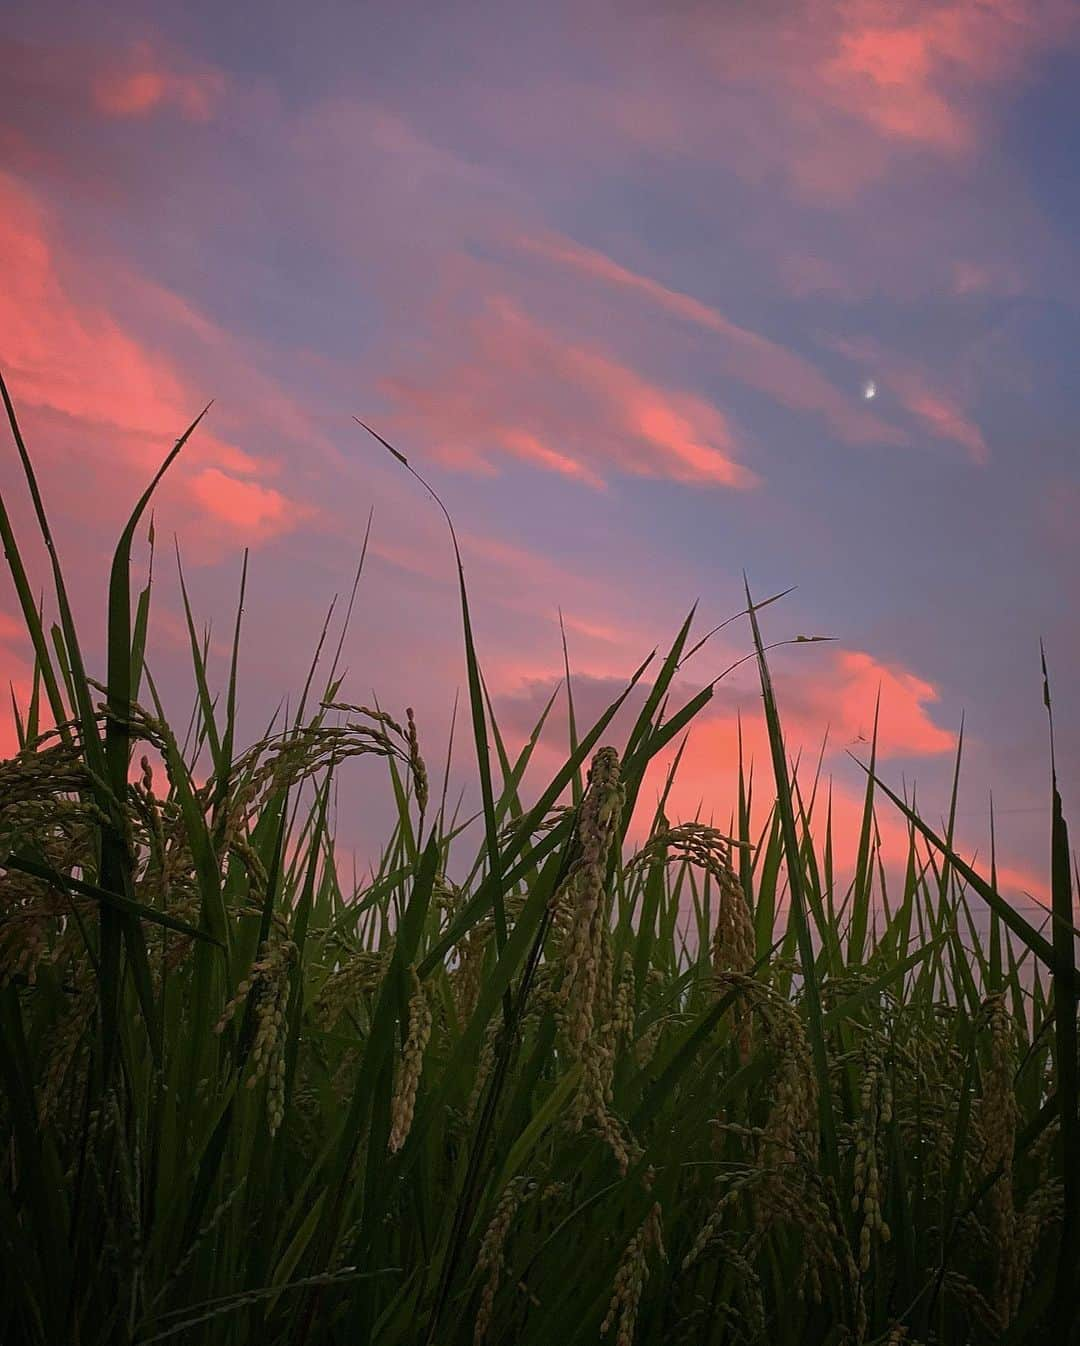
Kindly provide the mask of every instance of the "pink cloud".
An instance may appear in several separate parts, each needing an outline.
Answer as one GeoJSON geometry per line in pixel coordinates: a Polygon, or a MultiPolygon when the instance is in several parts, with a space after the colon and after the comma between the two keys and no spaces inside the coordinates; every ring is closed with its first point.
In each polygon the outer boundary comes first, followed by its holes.
{"type": "MultiPolygon", "coordinates": [[[[1043,54],[1074,40],[1080,32],[1080,16],[1070,0],[930,0],[904,5],[892,0],[809,0],[783,7],[671,7],[662,20],[651,17],[630,28],[635,78],[645,80],[657,65],[682,68],[685,88],[664,86],[668,151],[708,150],[748,181],[767,184],[781,175],[801,196],[831,205],[848,204],[866,188],[888,178],[915,152],[951,163],[970,158],[987,143],[997,100],[1027,77],[1043,54]],[[649,50],[648,65],[637,54],[649,50]]],[[[638,143],[648,147],[656,129],[647,126],[638,143]]]]}
{"type": "MultiPolygon", "coordinates": [[[[104,473],[126,468],[140,489],[158,465],[168,447],[199,409],[201,392],[194,389],[178,364],[115,317],[106,305],[84,293],[95,269],[92,259],[76,258],[52,235],[49,219],[29,189],[0,173],[0,252],[9,263],[0,299],[0,362],[20,413],[47,417],[50,427],[69,438],[73,427],[77,430],[81,461],[96,454],[104,473]]],[[[225,476],[225,472],[257,477],[270,470],[269,465],[222,439],[205,426],[199,429],[168,487],[196,506],[258,541],[291,527],[304,515],[281,492],[225,476]],[[190,473],[199,465],[218,474],[217,491],[208,491],[205,480],[190,473]]],[[[49,459],[49,434],[38,444],[39,464],[52,473],[62,473],[61,463],[49,459]]],[[[128,293],[141,293],[140,277],[133,274],[116,278],[128,293]]],[[[111,495],[98,475],[104,506],[111,508],[111,495]]]]}
{"type": "MultiPolygon", "coordinates": [[[[827,749],[813,817],[816,846],[822,847],[830,781],[834,856],[842,885],[853,872],[861,825],[865,778],[846,758],[847,749],[868,763],[870,739],[879,687],[881,696],[878,742],[878,774],[893,788],[900,790],[899,772],[888,764],[897,757],[945,758],[956,750],[956,735],[936,725],[930,714],[938,694],[933,685],[905,666],[879,659],[868,652],[821,647],[805,659],[774,660],[773,672],[789,763],[800,758],[799,781],[804,804],[809,808],[813,779],[823,738],[828,730],[827,749]]],[[[769,743],[758,696],[732,693],[723,703],[717,698],[693,724],[670,801],[669,817],[687,819],[700,809],[720,827],[725,828],[736,807],[740,726],[735,707],[742,701],[741,733],[745,763],[754,763],[758,827],[775,797],[769,743]]],[[[900,882],[908,845],[908,826],[901,812],[881,797],[877,803],[877,824],[883,860],[892,882],[900,882]]],[[[999,866],[999,881],[1003,892],[1045,894],[1043,877],[1005,858],[999,866]]],[[[636,823],[639,835],[647,824],[658,790],[662,787],[670,759],[668,755],[652,765],[636,823]]],[[[923,802],[919,809],[931,826],[938,826],[938,818],[923,802]]],[[[961,836],[957,846],[969,859],[974,848],[961,836]]]]}
{"type": "Polygon", "coordinates": [[[1078,28],[1076,9],[1057,1],[1027,3],[1017,0],[957,0],[900,8],[886,0],[851,0],[836,7],[838,22],[834,52],[819,69],[824,85],[849,113],[890,138],[916,142],[952,155],[972,149],[979,133],[969,96],[971,90],[1021,77],[1036,55],[1078,28]]]}
{"type": "Polygon", "coordinates": [[[179,426],[177,411],[183,400],[181,382],[165,360],[144,349],[104,311],[81,308],[66,287],[56,252],[48,236],[45,216],[28,190],[0,174],[0,248],[9,264],[4,290],[0,294],[3,362],[22,400],[74,417],[137,432],[162,429],[162,411],[168,407],[173,431],[179,426]]]}
{"type": "Polygon", "coordinates": [[[118,118],[142,118],[164,108],[175,109],[186,121],[209,122],[224,92],[225,82],[222,73],[207,67],[196,67],[189,62],[184,69],[172,64],[148,43],[141,42],[134,45],[126,57],[108,63],[92,78],[91,91],[95,106],[107,116],[118,118]]]}
{"type": "MultiPolygon", "coordinates": [[[[863,781],[845,756],[846,741],[861,730],[870,734],[879,684],[881,688],[879,763],[895,756],[938,756],[955,748],[955,737],[933,724],[927,709],[936,697],[933,687],[906,668],[882,663],[866,652],[821,650],[795,670],[774,667],[789,760],[801,759],[799,782],[807,808],[822,739],[829,730],[828,750],[813,816],[816,844],[823,846],[827,795],[831,781],[834,858],[842,884],[851,876],[858,846],[863,805],[863,781]]],[[[693,721],[666,811],[673,822],[700,818],[726,830],[737,806],[740,723],[745,765],[754,764],[755,831],[762,824],[774,797],[768,737],[755,688],[750,681],[742,691],[721,683],[715,700],[693,721]]],[[[554,660],[546,667],[524,660],[500,665],[504,691],[500,721],[524,740],[562,674],[554,660]]],[[[592,676],[571,663],[579,724],[588,723],[625,685],[620,678],[592,676]]],[[[908,842],[907,826],[901,814],[887,801],[878,801],[878,825],[883,857],[893,877],[900,880],[908,842]]],[[[631,830],[632,845],[643,841],[675,752],[674,746],[650,764],[631,830]]],[[[536,759],[540,771],[554,771],[563,760],[562,719],[558,710],[549,735],[541,740],[536,759]]],[[[608,731],[607,739],[618,745],[640,707],[640,698],[628,705],[608,731]]],[[[678,705],[699,686],[677,687],[672,703],[678,705]]]]}
{"type": "Polygon", "coordinates": [[[4,34],[9,71],[5,98],[0,98],[0,119],[9,119],[12,125],[0,125],[0,139],[17,157],[8,166],[47,167],[85,185],[100,173],[104,162],[95,154],[92,167],[80,162],[84,149],[70,149],[97,118],[132,121],[171,113],[190,124],[207,124],[215,118],[229,88],[223,71],[156,37],[118,45],[59,37],[47,42],[27,42],[4,34]]]}
{"type": "MultiPolygon", "coordinates": [[[[563,618],[564,624],[568,631],[573,632],[590,640],[607,645],[627,646],[627,632],[623,629],[606,622],[586,620],[582,618],[564,613],[563,618]]],[[[640,640],[636,643],[640,649],[640,640]]]]}
{"type": "MultiPolygon", "coordinates": [[[[816,645],[799,658],[774,659],[773,673],[789,754],[816,753],[827,731],[830,756],[842,761],[848,749],[868,749],[880,692],[877,750],[879,762],[901,757],[936,757],[956,750],[956,734],[937,725],[930,711],[939,697],[935,686],[901,664],[876,658],[868,652],[816,645]]],[[[768,739],[757,709],[760,700],[752,672],[736,682],[729,680],[717,684],[714,698],[693,723],[697,760],[728,774],[737,768],[738,712],[743,710],[745,751],[767,762],[769,754],[768,739]]],[[[620,648],[615,660],[601,642],[592,645],[592,658],[581,659],[571,650],[571,672],[593,690],[584,714],[596,713],[615,696],[619,684],[612,677],[614,661],[623,670],[638,661],[643,646],[639,631],[616,629],[620,648]]],[[[511,699],[520,698],[523,689],[542,688],[545,694],[563,677],[560,651],[553,649],[547,659],[506,660],[500,667],[499,690],[511,699]]],[[[696,676],[686,669],[673,689],[672,702],[676,706],[699,690],[710,666],[732,663],[743,651],[735,646],[713,650],[708,665],[702,664],[696,676]]],[[[711,799],[715,793],[705,789],[703,798],[711,799]]]]}
{"type": "Polygon", "coordinates": [[[971,148],[974,132],[964,117],[930,84],[934,63],[933,27],[923,16],[923,27],[863,27],[839,33],[839,52],[823,67],[824,80],[840,94],[848,110],[888,136],[923,142],[943,151],[956,152],[971,148]]]}
{"type": "Polygon", "coordinates": [[[473,471],[491,470],[497,457],[515,458],[595,486],[613,472],[744,489],[757,483],[755,475],[735,461],[736,438],[726,416],[710,403],[687,392],[662,388],[597,349],[576,344],[531,319],[506,299],[492,299],[475,319],[446,342],[457,350],[453,359],[434,355],[420,372],[386,379],[383,385],[395,400],[402,424],[431,440],[443,461],[473,471]]]}
{"type": "Polygon", "coordinates": [[[640,297],[658,307],[719,337],[722,343],[726,372],[791,409],[822,415],[845,442],[899,444],[906,442],[905,435],[860,407],[837,389],[808,361],[776,343],[730,321],[716,309],[627,268],[598,251],[555,236],[523,237],[518,245],[560,265],[640,297]]]}
{"type": "Polygon", "coordinates": [[[246,538],[261,541],[291,529],[309,513],[278,491],[255,482],[239,480],[215,467],[209,467],[200,471],[191,481],[191,491],[196,501],[213,515],[237,530],[246,538]]]}
{"type": "MultiPolygon", "coordinates": [[[[520,680],[561,676],[560,604],[573,658],[581,668],[583,655],[605,669],[613,659],[631,666],[640,660],[640,651],[651,639],[639,614],[640,596],[630,595],[622,584],[612,583],[600,567],[577,568],[544,551],[459,523],[457,531],[471,604],[483,636],[484,673],[493,689],[515,686],[520,680]],[[485,613],[495,614],[491,628],[487,627],[485,613]]],[[[415,603],[432,602],[442,617],[450,614],[449,631],[456,630],[456,581],[449,538],[437,511],[416,510],[416,492],[409,490],[402,501],[388,492],[378,507],[368,554],[407,577],[407,591],[415,603]]],[[[415,625],[429,630],[430,624],[416,616],[415,625]]]]}
{"type": "MultiPolygon", "coordinates": [[[[848,747],[858,748],[872,737],[875,707],[880,692],[877,750],[879,761],[901,756],[930,757],[953,751],[957,736],[936,724],[929,711],[940,695],[934,685],[899,663],[883,661],[866,651],[820,646],[810,648],[801,657],[775,658],[773,671],[789,754],[816,750],[827,730],[832,753],[842,755],[848,747]]],[[[735,713],[721,705],[720,709],[703,717],[701,724],[707,734],[718,734],[734,743],[735,713]]],[[[768,760],[767,740],[762,737],[755,745],[761,760],[768,760]]],[[[763,722],[755,732],[764,734],[763,722]]]]}
{"type": "Polygon", "coordinates": [[[613,660],[621,666],[640,663],[640,652],[648,643],[648,634],[637,613],[635,597],[627,595],[623,586],[601,571],[583,571],[535,549],[470,529],[459,534],[469,586],[487,604],[520,614],[527,619],[514,641],[491,651],[489,670],[493,686],[508,687],[522,680],[562,676],[561,640],[558,625],[560,602],[565,627],[569,634],[574,667],[609,670],[613,660]]]}
{"type": "MultiPolygon", "coordinates": [[[[894,789],[902,784],[888,764],[893,757],[942,757],[955,751],[955,735],[936,726],[929,713],[938,695],[930,683],[902,665],[881,661],[867,652],[820,648],[796,669],[775,662],[773,672],[784,725],[789,765],[799,758],[798,783],[808,809],[821,743],[828,729],[828,744],[812,816],[812,829],[820,855],[829,806],[840,901],[853,872],[862,823],[865,777],[846,759],[846,748],[868,762],[869,744],[849,742],[853,735],[870,736],[879,687],[881,700],[878,746],[879,775],[894,789]]],[[[736,810],[740,732],[744,764],[754,772],[754,830],[761,828],[774,797],[769,741],[752,678],[740,690],[722,683],[713,702],[693,721],[666,811],[673,822],[700,817],[725,830],[736,810]]],[[[500,663],[499,719],[508,741],[522,743],[563,675],[559,661],[517,660],[500,663]]],[[[892,894],[901,885],[908,846],[908,826],[901,812],[881,796],[876,804],[876,831],[892,894]]],[[[587,723],[626,686],[622,677],[587,672],[572,658],[572,674],[579,724],[587,723]]],[[[675,753],[674,745],[650,765],[631,828],[631,845],[643,841],[675,753]]],[[[1010,857],[999,839],[999,890],[1013,896],[1028,893],[1045,903],[1047,890],[1044,874],[1010,857]]],[[[539,774],[556,770],[564,758],[564,712],[558,706],[534,757],[539,774]]],[[[619,746],[648,689],[644,687],[608,729],[607,740],[619,746]]],[[[988,875],[988,863],[965,833],[956,839],[959,853],[988,875]]],[[[672,700],[677,706],[698,686],[678,685],[672,700]]],[[[938,817],[923,799],[918,808],[931,826],[938,826],[938,817]]],[[[919,854],[925,862],[926,848],[920,840],[919,854]]]]}
{"type": "MultiPolygon", "coordinates": [[[[1051,905],[1051,893],[1045,874],[1027,865],[1007,862],[997,864],[998,890],[1004,893],[1016,892],[1029,894],[1041,906],[1049,910],[1051,905]]],[[[1038,928],[1042,918],[1039,912],[1026,912],[1025,917],[1038,928]]],[[[989,868],[985,861],[980,865],[975,865],[977,870],[989,881],[989,868]]]]}
{"type": "Polygon", "coordinates": [[[796,727],[807,733],[827,720],[836,741],[844,744],[860,737],[869,738],[872,730],[874,704],[880,687],[881,703],[878,738],[878,756],[883,759],[897,755],[932,755],[953,750],[956,736],[933,723],[927,708],[939,699],[935,686],[900,665],[882,662],[863,650],[836,650],[826,673],[799,678],[800,709],[796,727]]]}
{"type": "Polygon", "coordinates": [[[508,427],[502,431],[503,442],[510,452],[527,461],[531,461],[544,468],[581,481],[601,490],[606,484],[600,476],[585,464],[568,455],[548,447],[533,433],[508,427]]]}
{"type": "Polygon", "coordinates": [[[925,387],[918,376],[905,375],[893,381],[907,409],[933,431],[939,438],[949,440],[965,448],[976,463],[985,463],[987,459],[987,447],[981,431],[954,403],[925,387]]]}
{"type": "Polygon", "coordinates": [[[894,397],[903,409],[930,431],[935,438],[957,444],[965,450],[972,461],[983,465],[988,459],[988,449],[981,429],[953,395],[941,387],[928,373],[912,360],[885,350],[869,338],[854,340],[827,338],[826,345],[857,362],[867,371],[873,371],[881,392],[894,397]]]}
{"type": "MultiPolygon", "coordinates": [[[[723,830],[736,815],[738,800],[738,724],[734,717],[705,721],[691,732],[669,799],[668,817],[673,821],[700,817],[723,830]]],[[[823,848],[831,782],[831,823],[835,866],[842,886],[853,872],[859,844],[863,806],[863,785],[845,770],[841,779],[825,764],[810,820],[819,859],[823,848]]],[[[757,833],[776,797],[765,724],[754,714],[744,717],[741,725],[745,765],[753,763],[754,803],[752,830],[757,833]]],[[[877,817],[883,857],[893,876],[907,851],[907,825],[892,803],[878,801],[877,817]]],[[[670,765],[667,756],[651,765],[635,823],[639,838],[643,834],[670,765]]],[[[797,779],[804,806],[809,809],[822,725],[815,744],[812,740],[802,757],[797,779]]],[[[797,752],[789,745],[789,771],[797,752]]]]}

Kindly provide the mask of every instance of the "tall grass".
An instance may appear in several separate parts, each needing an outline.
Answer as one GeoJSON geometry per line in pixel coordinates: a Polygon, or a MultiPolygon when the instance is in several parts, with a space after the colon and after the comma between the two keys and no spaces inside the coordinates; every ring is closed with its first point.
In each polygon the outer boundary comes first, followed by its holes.
{"type": "Polygon", "coordinates": [[[636,854],[627,839],[648,766],[711,699],[714,683],[675,708],[671,689],[691,636],[688,618],[663,660],[648,659],[594,726],[570,721],[571,754],[548,784],[526,798],[521,786],[551,705],[516,758],[499,734],[474,646],[463,570],[457,560],[482,841],[435,796],[412,714],[348,704],[328,623],[296,712],[243,749],[236,740],[238,615],[227,687],[217,691],[184,593],[197,698],[186,734],[171,729],[144,657],[152,592],[130,593],[130,550],[154,487],[195,427],[180,439],[124,529],[111,572],[104,684],[85,665],[34,471],[6,388],[2,394],[52,570],[59,624],[47,631],[2,499],[0,532],[35,659],[30,701],[15,708],[21,751],[0,766],[0,1132],[2,1136],[0,1340],[16,1343],[451,1343],[1028,1342],[1076,1339],[1072,1291],[1077,1268],[1077,988],[1069,850],[1055,780],[1051,799],[1053,923],[1047,939],[954,851],[951,822],[942,837],[878,777],[872,746],[855,878],[836,891],[831,826],[816,832],[786,751],[756,602],[745,609],[771,746],[773,804],[761,829],[750,826],[764,786],[740,768],[733,836],[666,816],[667,790],[636,854]],[[335,863],[332,804],[338,770],[354,756],[385,776],[398,816],[375,874],[353,891],[335,863]],[[910,843],[902,886],[890,887],[876,842],[879,796],[908,819],[910,843]],[[608,743],[612,720],[636,687],[645,700],[625,743],[608,743]],[[990,914],[987,948],[974,933],[980,907],[990,914]]]}

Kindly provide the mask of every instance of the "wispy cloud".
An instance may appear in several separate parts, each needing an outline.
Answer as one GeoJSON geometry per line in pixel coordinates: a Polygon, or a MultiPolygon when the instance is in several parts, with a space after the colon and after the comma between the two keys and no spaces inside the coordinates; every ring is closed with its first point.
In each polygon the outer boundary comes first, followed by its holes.
{"type": "Polygon", "coordinates": [[[120,118],[142,118],[164,109],[172,109],[187,121],[207,122],[212,119],[225,90],[225,80],[222,72],[207,65],[171,57],[147,41],[134,43],[124,54],[108,57],[91,77],[91,93],[95,107],[106,116],[120,118]]]}
{"type": "Polygon", "coordinates": [[[844,442],[860,444],[903,444],[907,437],[875,415],[862,411],[851,395],[839,391],[810,362],[781,345],[729,320],[717,309],[628,268],[601,253],[562,238],[549,236],[521,238],[520,246],[559,265],[629,293],[718,337],[725,372],[790,409],[822,416],[844,442]]]}
{"type": "Polygon", "coordinates": [[[978,137],[977,108],[972,108],[971,90],[1020,77],[1035,58],[1080,26],[1075,7],[1052,0],[1042,3],[1023,0],[933,0],[905,10],[885,0],[847,0],[835,6],[836,26],[832,42],[833,51],[818,68],[824,89],[849,113],[888,138],[918,143],[950,155],[972,150],[978,137]]]}
{"type": "Polygon", "coordinates": [[[878,342],[866,336],[855,339],[829,337],[824,340],[830,348],[857,362],[865,370],[872,371],[883,394],[891,397],[935,439],[953,443],[963,448],[973,463],[985,464],[988,450],[983,432],[955,394],[943,386],[941,373],[933,375],[912,358],[886,348],[878,342]]]}
{"type": "MultiPolygon", "coordinates": [[[[1044,55],[1080,37],[1080,18],[1070,0],[925,0],[917,5],[899,5],[890,0],[806,0],[781,7],[681,6],[619,19],[619,31],[599,27],[638,81],[647,81],[657,66],[679,68],[681,82],[665,81],[659,116],[637,119],[639,145],[651,148],[662,130],[668,152],[710,153],[751,182],[773,181],[779,176],[800,197],[837,206],[851,204],[865,189],[881,185],[904,159],[916,153],[955,165],[980,151],[994,124],[993,99],[1001,89],[1024,82],[1044,55]]],[[[635,121],[622,122],[623,135],[634,134],[635,121]]]]}
{"type": "Polygon", "coordinates": [[[739,448],[735,432],[724,413],[701,397],[654,383],[606,353],[542,326],[506,298],[492,298],[464,329],[445,333],[446,340],[416,372],[386,378],[384,388],[394,401],[402,423],[424,435],[445,462],[472,471],[492,471],[499,459],[512,458],[596,486],[615,472],[733,488],[753,486],[757,477],[734,458],[739,448]]]}
{"type": "MultiPolygon", "coordinates": [[[[83,295],[79,276],[93,270],[93,259],[71,253],[50,232],[48,214],[29,189],[0,174],[0,252],[10,261],[5,286],[0,292],[0,362],[22,412],[47,417],[50,428],[69,437],[73,428],[78,432],[81,455],[98,457],[103,475],[128,469],[140,488],[197,409],[199,396],[178,364],[115,317],[108,308],[83,295]]],[[[229,527],[231,540],[261,541],[297,526],[305,511],[276,488],[259,483],[268,465],[205,428],[199,431],[176,475],[188,512],[208,513],[229,527]]],[[[81,504],[113,514],[113,497],[99,477],[100,498],[81,504]]],[[[63,471],[50,457],[47,434],[40,458],[47,472],[63,471]]],[[[128,287],[140,285],[138,275],[127,276],[128,287]]]]}
{"type": "Polygon", "coordinates": [[[215,117],[228,91],[228,82],[222,69],[154,36],[119,43],[111,42],[103,36],[97,40],[57,37],[49,42],[29,42],[6,34],[9,79],[6,92],[15,96],[15,109],[38,123],[63,110],[86,119],[145,119],[162,113],[190,123],[208,123],[215,117]]]}

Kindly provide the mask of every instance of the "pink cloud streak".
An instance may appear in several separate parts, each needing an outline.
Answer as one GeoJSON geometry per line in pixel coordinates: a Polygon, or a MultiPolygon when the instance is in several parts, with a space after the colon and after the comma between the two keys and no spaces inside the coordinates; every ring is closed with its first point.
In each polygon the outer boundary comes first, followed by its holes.
{"type": "Polygon", "coordinates": [[[397,375],[384,381],[405,425],[433,440],[442,461],[472,471],[493,471],[492,454],[514,457],[594,486],[603,482],[610,471],[741,489],[756,484],[756,475],[735,460],[736,437],[725,415],[710,403],[689,393],[659,387],[598,349],[577,344],[530,318],[507,299],[493,299],[454,341],[461,353],[451,361],[435,357],[417,373],[397,375]]]}
{"type": "Polygon", "coordinates": [[[822,415],[846,443],[903,445],[907,436],[852,403],[852,399],[837,389],[809,362],[780,345],[729,320],[722,313],[687,294],[669,288],[622,265],[598,251],[555,236],[527,236],[517,240],[519,246],[557,264],[627,292],[636,294],[658,307],[721,338],[724,344],[726,372],[791,409],[822,415]]]}
{"type": "MultiPolygon", "coordinates": [[[[53,424],[78,427],[84,447],[100,456],[111,471],[122,462],[144,483],[198,407],[198,397],[179,365],[115,318],[107,309],[81,294],[81,275],[94,262],[74,257],[50,234],[50,221],[29,189],[0,173],[0,253],[10,260],[4,289],[0,291],[0,362],[19,410],[51,416],[53,424]]],[[[297,526],[305,511],[281,492],[254,481],[269,465],[200,427],[176,475],[188,505],[225,523],[249,541],[261,541],[297,526]]],[[[46,473],[55,470],[46,450],[41,462],[46,473]]],[[[130,275],[127,286],[139,286],[139,277],[130,275]]]]}

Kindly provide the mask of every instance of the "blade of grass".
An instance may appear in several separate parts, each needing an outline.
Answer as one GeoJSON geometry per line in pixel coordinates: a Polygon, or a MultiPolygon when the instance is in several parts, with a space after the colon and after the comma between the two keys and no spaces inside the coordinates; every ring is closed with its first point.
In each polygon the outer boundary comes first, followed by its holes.
{"type": "Polygon", "coordinates": [[[1055,919],[1053,929],[1053,991],[1056,1064],[1063,1164],[1063,1215],[1054,1300],[1057,1331],[1065,1341],[1074,1324],[1076,1272],[1080,1266],[1080,1170],[1074,1158],[1080,1153],[1080,1083],[1078,1079],[1077,989],[1071,879],[1068,835],[1057,778],[1052,705],[1045,652],[1040,642],[1044,705],[1047,713],[1050,741],[1052,810],[1051,867],[1052,908],[1055,919]]]}
{"type": "Polygon", "coordinates": [[[839,1156],[835,1128],[827,1045],[815,959],[808,922],[802,872],[782,730],[761,634],[748,583],[744,577],[748,609],[758,666],[777,791],[777,804],[787,864],[790,910],[796,929],[808,1016],[808,1028],[817,1081],[820,1124],[827,1173],[838,1185],[840,1177],[839,1156]]]}

